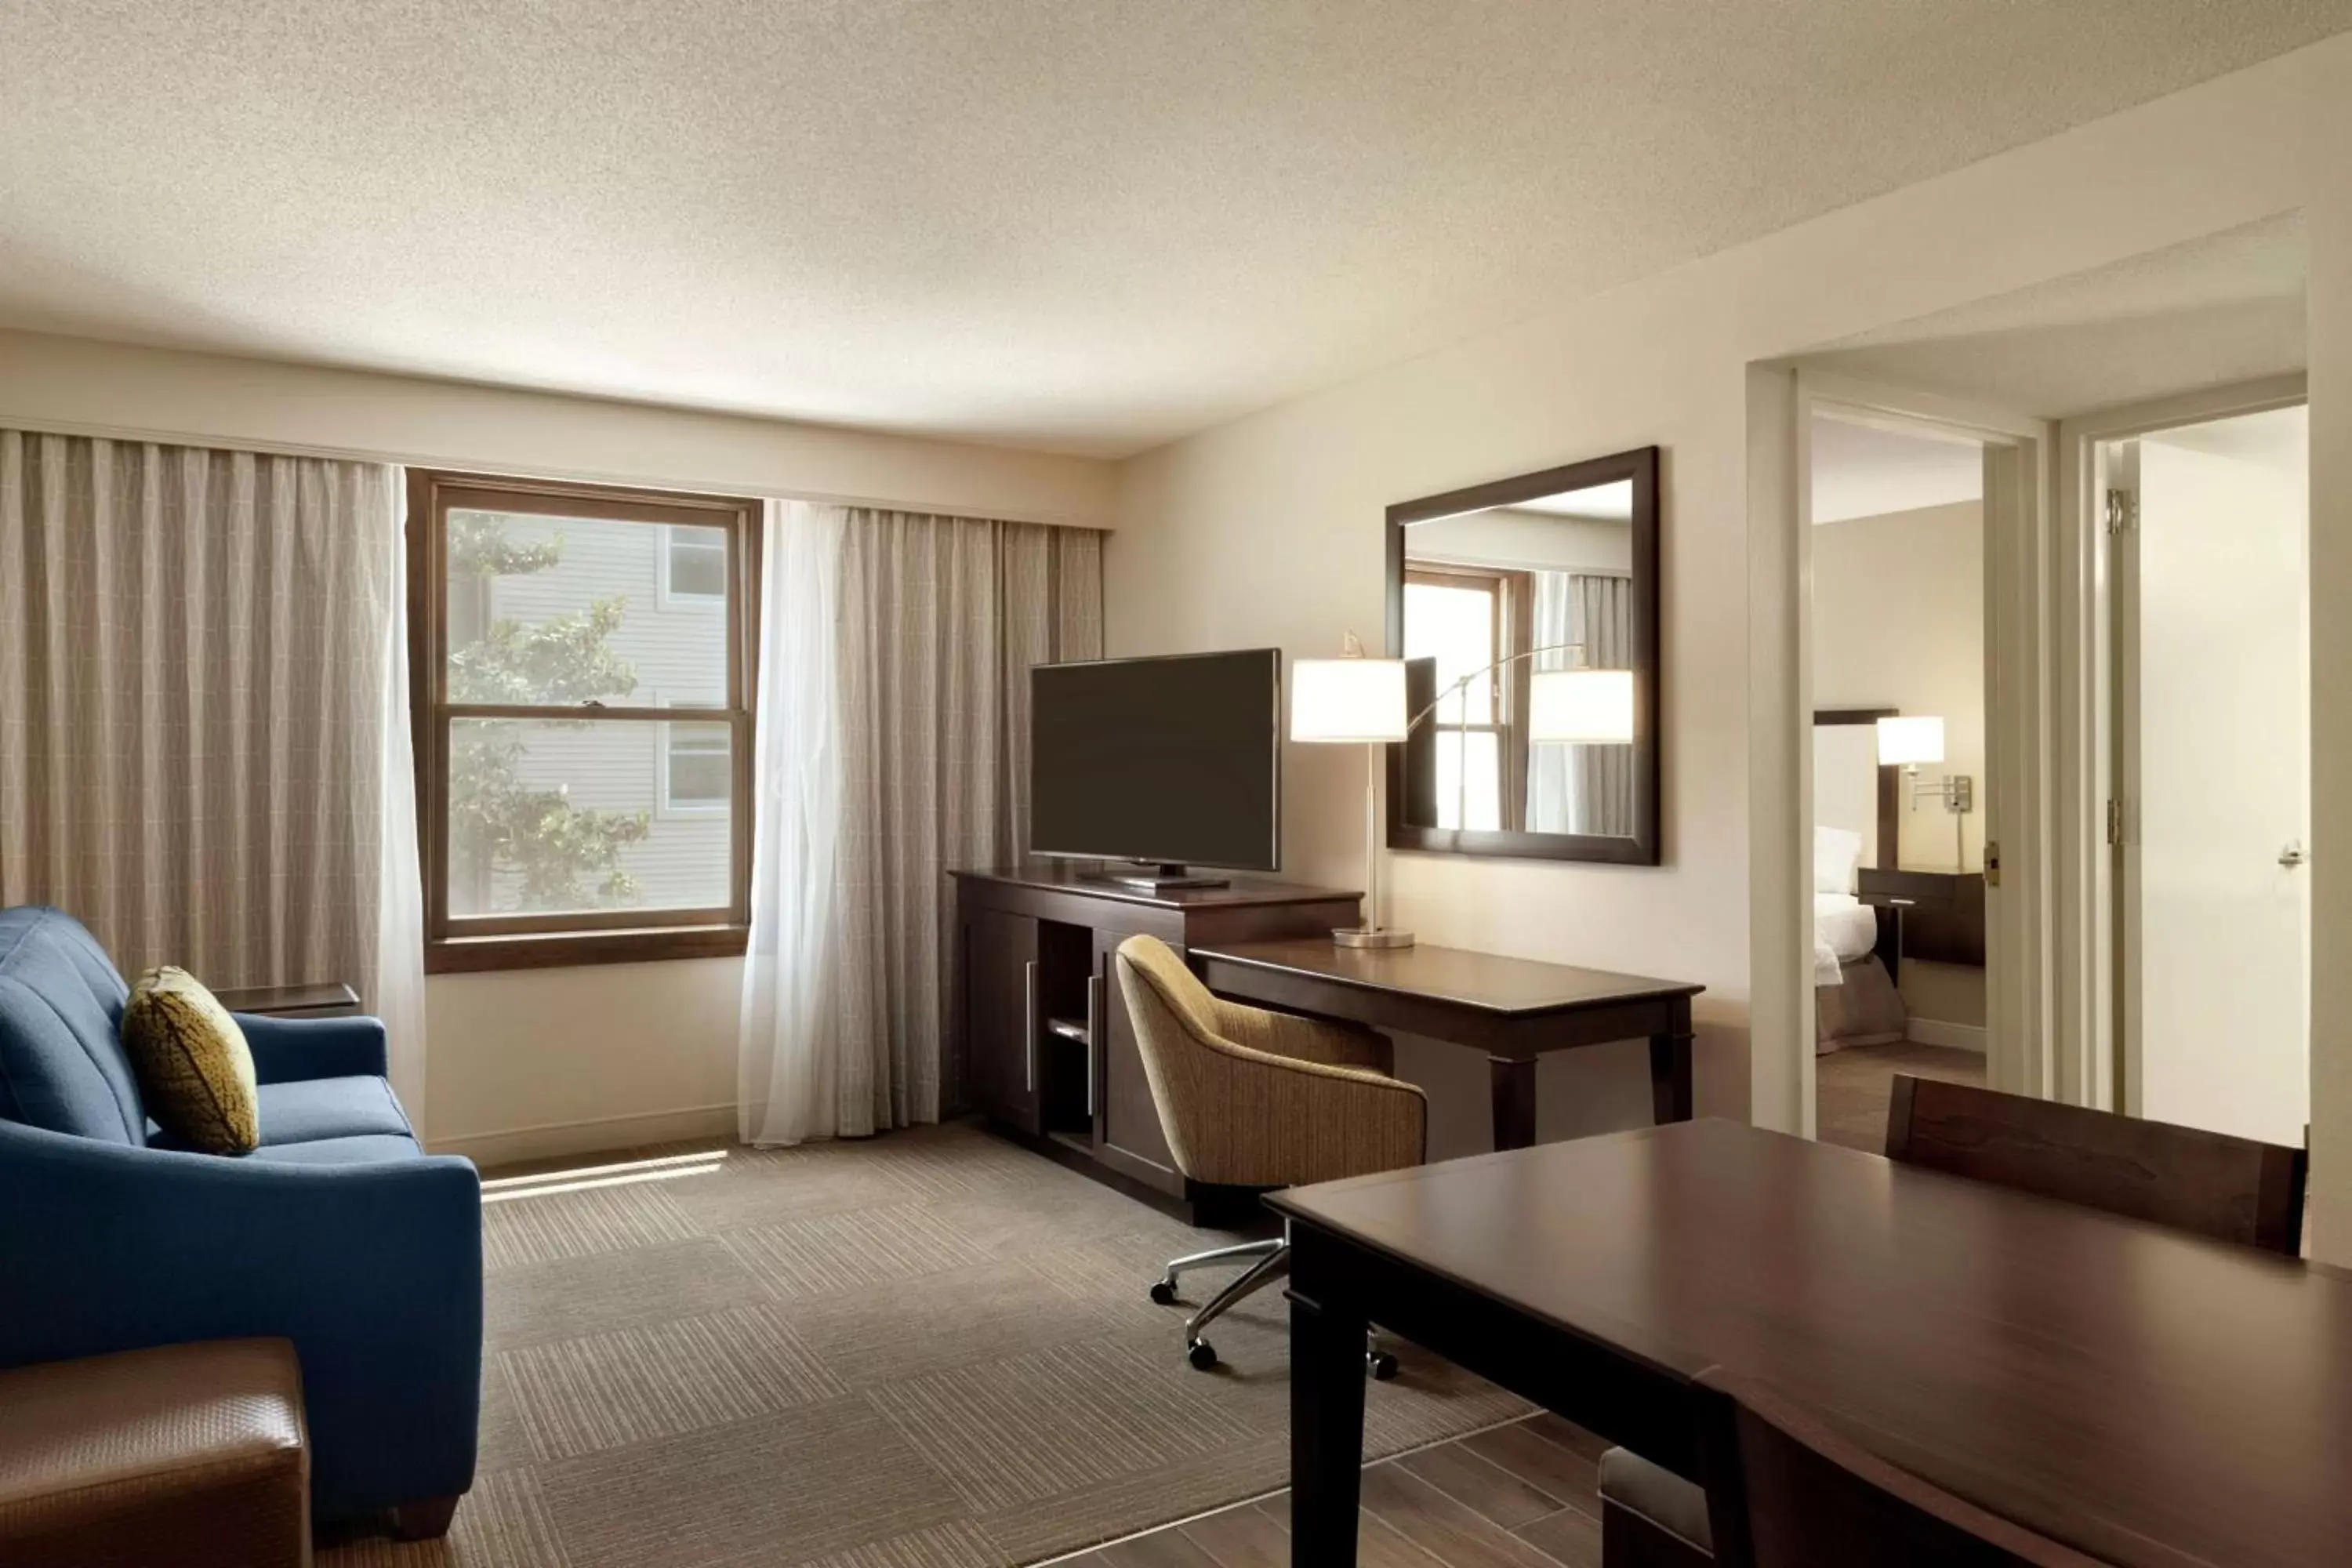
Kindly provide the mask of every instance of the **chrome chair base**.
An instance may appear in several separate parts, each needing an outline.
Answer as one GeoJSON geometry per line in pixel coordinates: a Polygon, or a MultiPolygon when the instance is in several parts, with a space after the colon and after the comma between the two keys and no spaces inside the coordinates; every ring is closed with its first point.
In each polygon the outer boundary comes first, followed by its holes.
{"type": "MultiPolygon", "coordinates": [[[[1181,1275],[1203,1268],[1245,1261],[1250,1265],[1192,1315],[1185,1324],[1187,1359],[1195,1369],[1209,1370],[1218,1364],[1218,1353],[1202,1333],[1208,1324],[1255,1292],[1288,1275],[1291,1250],[1286,1240],[1269,1239],[1211,1250],[1173,1259],[1150,1290],[1150,1300],[1162,1306],[1178,1304],[1177,1283],[1181,1275]]],[[[1394,1354],[1381,1348],[1379,1331],[1367,1331],[1366,1371],[1377,1381],[1389,1381],[1396,1376],[1400,1366],[1394,1354]]]]}

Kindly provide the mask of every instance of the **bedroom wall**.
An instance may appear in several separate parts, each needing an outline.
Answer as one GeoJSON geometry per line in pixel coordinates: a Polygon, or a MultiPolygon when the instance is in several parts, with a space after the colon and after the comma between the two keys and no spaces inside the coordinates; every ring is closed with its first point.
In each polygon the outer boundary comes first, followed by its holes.
{"type": "MultiPolygon", "coordinates": [[[[1812,696],[1816,708],[1897,708],[1906,713],[1941,716],[1946,722],[1946,762],[1923,767],[1922,778],[1960,773],[1985,789],[1983,538],[1981,504],[1971,501],[1821,524],[1812,531],[1812,696]]],[[[1898,988],[1913,1022],[1912,1038],[1982,1050],[1986,1006],[1984,969],[1906,959],[1899,968],[1898,988]]],[[[1944,871],[1956,866],[1952,816],[1930,799],[1913,808],[1906,800],[1898,819],[1899,865],[1944,871]]],[[[1961,817],[1966,868],[1981,868],[1984,817],[1981,793],[1978,809],[1961,817]]]]}
{"type": "MultiPolygon", "coordinates": [[[[1946,722],[1946,761],[1922,767],[1923,781],[1942,774],[1967,774],[1980,792],[1985,786],[1983,535],[1980,502],[1966,502],[1818,525],[1812,533],[1812,667],[1814,704],[1820,708],[1897,708],[1906,714],[1941,716],[1946,722]]],[[[1898,821],[1900,866],[1949,871],[1957,865],[1952,816],[1931,799],[1912,809],[1907,801],[1898,821]]],[[[1984,816],[1980,807],[1961,817],[1963,844],[1958,863],[1972,870],[1981,867],[1984,816]]]]}
{"type": "MultiPolygon", "coordinates": [[[[1391,855],[1394,918],[1432,942],[1689,978],[1709,986],[1698,1005],[1700,1109],[1740,1114],[1754,1099],[1771,1125],[1801,1114],[1799,998],[1809,975],[1790,918],[1801,888],[1793,839],[1800,722],[1795,632],[1780,609],[1795,572],[1788,542],[1749,531],[1750,486],[1768,498],[1789,487],[1787,436],[1750,437],[1750,408],[1790,403],[1782,372],[1749,368],[1853,334],[2301,208],[2311,234],[2315,537],[2334,519],[2352,542],[2352,167],[2327,150],[2352,142],[2352,38],[2338,38],[1459,345],[1274,408],[1129,461],[1121,472],[1121,529],[1107,553],[1111,651],[1141,653],[1276,643],[1294,655],[1323,654],[1382,625],[1382,509],[1398,500],[1654,442],[1664,447],[1664,866],[1653,869],[1391,855]]],[[[1291,747],[1286,764],[1286,873],[1357,886],[1362,878],[1361,758],[1343,748],[1291,747]]],[[[2352,1024],[2327,1023],[2319,1047],[2315,1166],[2323,1253],[2352,1258],[2352,1024]]],[[[1590,1127],[1641,1121],[1638,1049],[1555,1064],[1546,1112],[1590,1127]]],[[[2352,965],[2325,960],[2352,949],[2352,879],[2315,897],[2315,967],[2346,994],[2315,997],[2315,1018],[2352,1018],[2352,965]]],[[[2315,664],[2352,657],[2352,542],[2314,550],[2315,602],[2342,624],[2315,630],[2315,664]]],[[[1484,1077],[1472,1055],[1432,1046],[1406,1066],[1433,1077],[1438,1122],[1473,1120],[1484,1077]]],[[[2352,703],[2319,721],[2315,787],[2352,793],[2352,703]]]]}
{"type": "MultiPolygon", "coordinates": [[[[1098,460],[387,375],[0,331],[0,425],[656,485],[811,497],[1102,528],[1114,522],[1114,470],[1098,460]]],[[[740,960],[699,960],[634,965],[432,976],[427,983],[426,1098],[419,1118],[432,1144],[488,1162],[732,1131],[740,960]]]]}

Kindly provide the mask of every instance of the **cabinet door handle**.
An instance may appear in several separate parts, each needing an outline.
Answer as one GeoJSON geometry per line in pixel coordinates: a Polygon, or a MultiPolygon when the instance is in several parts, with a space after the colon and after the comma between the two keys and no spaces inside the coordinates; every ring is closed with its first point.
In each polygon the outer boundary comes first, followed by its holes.
{"type": "Polygon", "coordinates": [[[1096,1063],[1097,1051],[1105,1047],[1101,1033],[1103,1014],[1099,1000],[1102,994],[1103,979],[1097,973],[1087,978],[1086,1003],[1086,1113],[1090,1119],[1097,1114],[1096,1063]]]}
{"type": "Polygon", "coordinates": [[[1036,1088],[1036,1051],[1039,1017],[1037,1001],[1038,960],[1026,961],[1024,967],[1024,1066],[1026,1091],[1034,1095],[1036,1088]]]}

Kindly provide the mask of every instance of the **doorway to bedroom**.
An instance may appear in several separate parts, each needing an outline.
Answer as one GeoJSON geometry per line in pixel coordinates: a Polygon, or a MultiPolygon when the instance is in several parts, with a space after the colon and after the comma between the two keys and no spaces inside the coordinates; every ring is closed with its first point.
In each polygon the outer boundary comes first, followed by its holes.
{"type": "Polygon", "coordinates": [[[1960,431],[1816,407],[1811,420],[1811,670],[1812,695],[1815,1126],[1821,1139],[1880,1151],[1894,1075],[1986,1081],[1987,960],[1985,868],[1987,783],[1986,443],[1960,431]]]}

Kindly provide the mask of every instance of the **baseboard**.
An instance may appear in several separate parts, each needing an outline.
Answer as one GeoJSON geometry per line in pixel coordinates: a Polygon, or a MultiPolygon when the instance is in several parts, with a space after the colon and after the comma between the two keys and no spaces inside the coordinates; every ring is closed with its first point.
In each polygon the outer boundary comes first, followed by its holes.
{"type": "Polygon", "coordinates": [[[524,1161],[600,1152],[646,1144],[730,1136],[737,1130],[737,1107],[726,1104],[546,1124],[428,1141],[431,1152],[463,1154],[485,1168],[524,1161]]]}
{"type": "Polygon", "coordinates": [[[1986,1029],[1979,1026],[1969,1026],[1913,1016],[1906,1022],[1906,1037],[1911,1042],[1957,1048],[1982,1054],[1988,1049],[1986,1029]]]}

